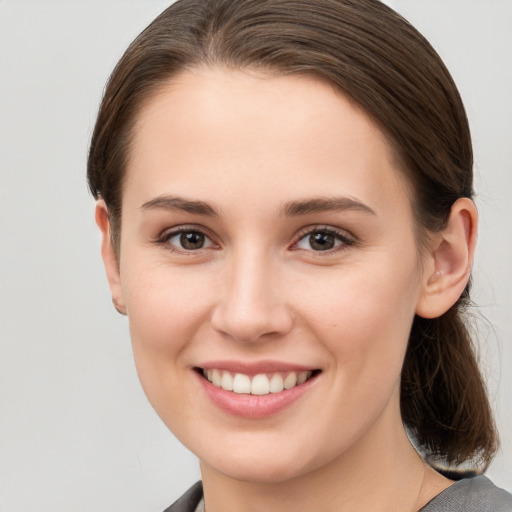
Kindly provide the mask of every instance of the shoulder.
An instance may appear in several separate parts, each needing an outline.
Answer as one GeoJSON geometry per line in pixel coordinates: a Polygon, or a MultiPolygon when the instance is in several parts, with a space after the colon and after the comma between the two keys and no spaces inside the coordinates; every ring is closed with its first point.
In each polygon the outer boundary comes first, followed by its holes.
{"type": "Polygon", "coordinates": [[[477,476],[459,480],[442,492],[421,509],[420,512],[512,512],[512,495],[504,490],[497,487],[485,476],[477,476]]]}
{"type": "MultiPolygon", "coordinates": [[[[420,512],[512,512],[512,495],[504,490],[497,487],[487,478],[483,476],[467,478],[457,481],[423,507],[420,512]]],[[[163,512],[194,512],[203,495],[202,482],[197,482],[173,504],[163,512]]]]}
{"type": "Polygon", "coordinates": [[[202,481],[201,483],[200,481],[195,484],[184,494],[174,503],[171,506],[164,510],[164,512],[194,512],[203,495],[202,481]]]}

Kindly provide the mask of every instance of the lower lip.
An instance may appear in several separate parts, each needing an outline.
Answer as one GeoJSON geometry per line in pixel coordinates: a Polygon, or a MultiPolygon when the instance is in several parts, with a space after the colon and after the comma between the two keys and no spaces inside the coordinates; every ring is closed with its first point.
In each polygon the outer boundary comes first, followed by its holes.
{"type": "Polygon", "coordinates": [[[206,393],[215,405],[224,411],[235,416],[251,419],[264,418],[280,412],[295,402],[307,392],[317,379],[318,376],[314,376],[303,383],[290,389],[277,393],[271,393],[267,395],[262,395],[240,394],[225,390],[214,385],[195,371],[197,377],[206,393]]]}

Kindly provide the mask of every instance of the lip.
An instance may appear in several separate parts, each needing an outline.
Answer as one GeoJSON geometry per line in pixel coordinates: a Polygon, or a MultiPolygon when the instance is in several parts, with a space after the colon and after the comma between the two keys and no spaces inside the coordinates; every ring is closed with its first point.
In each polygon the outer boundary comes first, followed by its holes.
{"type": "MultiPolygon", "coordinates": [[[[231,415],[248,419],[262,419],[278,413],[289,407],[298,400],[314,386],[321,372],[316,373],[304,383],[287,390],[266,395],[240,394],[225,390],[214,385],[202,376],[201,372],[197,371],[199,366],[192,370],[206,394],[215,405],[223,411],[231,415]]],[[[230,361],[216,361],[200,366],[201,369],[220,369],[252,376],[261,373],[314,370],[312,368],[301,366],[267,361],[255,363],[245,363],[230,361]]]]}
{"type": "Polygon", "coordinates": [[[210,361],[198,364],[197,367],[205,370],[214,369],[229,371],[233,373],[242,373],[252,377],[258,374],[265,373],[283,372],[284,373],[294,371],[298,372],[305,371],[311,371],[318,370],[318,368],[285,362],[281,362],[268,360],[264,360],[255,362],[245,362],[230,360],[217,360],[215,361],[210,361]]]}

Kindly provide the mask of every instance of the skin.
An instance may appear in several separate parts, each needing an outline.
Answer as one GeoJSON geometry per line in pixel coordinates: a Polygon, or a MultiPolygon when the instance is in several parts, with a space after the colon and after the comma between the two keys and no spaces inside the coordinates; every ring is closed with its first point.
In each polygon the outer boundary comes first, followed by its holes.
{"type": "Polygon", "coordinates": [[[166,425],[200,460],[208,512],[282,510],[415,511],[448,486],[450,482],[425,466],[410,444],[402,426],[399,403],[400,372],[414,315],[439,316],[455,302],[467,282],[476,238],[476,210],[467,198],[456,202],[445,231],[430,235],[427,249],[420,254],[416,242],[410,189],[384,135],[361,110],[327,85],[310,78],[254,75],[248,72],[201,68],[178,75],[143,106],[136,123],[124,184],[120,259],[116,259],[110,240],[107,208],[100,199],[95,215],[103,236],[102,252],[116,308],[128,315],[138,376],[151,403],[166,425]],[[322,371],[301,398],[280,412],[258,420],[230,415],[212,403],[193,368],[209,361],[226,359],[249,362],[269,360],[307,366],[322,371]],[[344,199],[343,207],[287,212],[284,206],[319,199],[344,199]],[[206,235],[204,247],[194,250],[182,249],[175,228],[200,231],[206,235]],[[328,229],[335,232],[336,247],[327,251],[315,250],[308,237],[312,230],[323,234],[328,229]],[[169,204],[169,197],[207,204],[213,212],[194,213],[169,204]]]}

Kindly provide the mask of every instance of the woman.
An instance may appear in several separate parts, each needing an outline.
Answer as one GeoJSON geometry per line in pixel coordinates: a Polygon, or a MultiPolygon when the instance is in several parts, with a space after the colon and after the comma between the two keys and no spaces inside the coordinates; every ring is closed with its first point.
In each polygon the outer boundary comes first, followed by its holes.
{"type": "Polygon", "coordinates": [[[485,478],[449,470],[466,464],[485,470],[497,448],[497,437],[485,391],[462,315],[469,298],[469,279],[476,238],[477,214],[472,198],[472,150],[466,116],[458,92],[441,60],[421,35],[391,10],[376,0],[180,0],[161,14],[131,45],[114,70],[106,90],[91,143],[88,167],[90,189],[97,199],[96,219],[103,236],[102,252],[115,308],[128,316],[137,371],[148,398],[166,425],[200,459],[202,478],[170,511],[281,510],[372,511],[511,510],[512,497],[485,478]]]}

